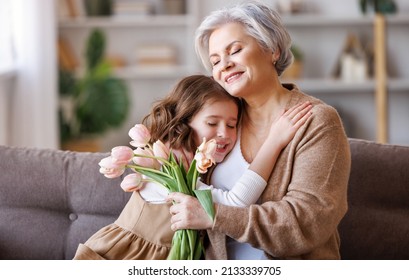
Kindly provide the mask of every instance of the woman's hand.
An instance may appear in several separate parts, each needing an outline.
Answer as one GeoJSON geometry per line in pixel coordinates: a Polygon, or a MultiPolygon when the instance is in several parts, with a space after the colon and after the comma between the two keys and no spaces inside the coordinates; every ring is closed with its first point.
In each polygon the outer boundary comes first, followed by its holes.
{"type": "Polygon", "coordinates": [[[310,102],[304,102],[306,103],[299,104],[292,107],[286,111],[272,124],[269,135],[275,141],[283,148],[291,141],[297,131],[307,120],[312,114],[311,110],[312,106],[310,102]]]}
{"type": "Polygon", "coordinates": [[[198,230],[205,229],[209,229],[213,227],[213,222],[203,208],[200,203],[195,197],[187,195],[180,193],[169,193],[167,200],[175,203],[170,207],[171,221],[171,229],[174,231],[181,229],[194,229],[198,230]]]}

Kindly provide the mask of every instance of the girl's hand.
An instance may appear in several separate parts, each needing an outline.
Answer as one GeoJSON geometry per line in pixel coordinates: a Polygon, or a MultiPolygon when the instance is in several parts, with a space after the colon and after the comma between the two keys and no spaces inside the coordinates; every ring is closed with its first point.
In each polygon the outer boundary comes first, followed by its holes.
{"type": "Polygon", "coordinates": [[[199,230],[212,228],[213,223],[203,208],[200,203],[195,197],[180,193],[169,193],[167,200],[175,203],[170,207],[171,221],[171,229],[174,231],[181,229],[194,229],[199,230]]]}
{"type": "Polygon", "coordinates": [[[311,110],[312,106],[310,102],[304,102],[306,103],[299,104],[292,107],[283,113],[277,120],[273,122],[268,137],[271,137],[283,148],[291,141],[297,131],[307,120],[312,114],[311,110]]]}

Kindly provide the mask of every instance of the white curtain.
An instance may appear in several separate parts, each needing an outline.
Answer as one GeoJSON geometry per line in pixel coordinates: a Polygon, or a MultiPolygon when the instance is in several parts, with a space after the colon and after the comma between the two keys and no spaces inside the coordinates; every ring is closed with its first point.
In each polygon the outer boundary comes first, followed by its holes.
{"type": "Polygon", "coordinates": [[[13,18],[13,33],[16,63],[16,70],[15,91],[11,94],[10,127],[10,145],[17,146],[48,148],[58,148],[58,122],[57,107],[58,103],[56,45],[57,28],[55,0],[12,0],[13,18]]]}
{"type": "Polygon", "coordinates": [[[14,70],[14,66],[12,46],[11,17],[11,0],[0,0],[0,145],[8,145],[9,109],[9,101],[11,92],[10,88],[13,82],[14,70]]]}

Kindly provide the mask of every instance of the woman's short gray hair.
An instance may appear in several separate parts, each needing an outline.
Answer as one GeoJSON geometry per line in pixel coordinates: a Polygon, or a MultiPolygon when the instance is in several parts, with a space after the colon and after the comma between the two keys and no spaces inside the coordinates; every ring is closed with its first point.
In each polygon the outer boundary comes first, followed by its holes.
{"type": "Polygon", "coordinates": [[[277,12],[265,5],[255,1],[247,1],[230,7],[227,7],[214,11],[208,16],[203,21],[196,31],[195,46],[196,52],[206,69],[211,71],[212,67],[209,58],[209,39],[213,31],[224,24],[234,22],[242,24],[245,28],[248,34],[256,39],[261,47],[268,51],[274,52],[278,49],[280,52],[280,56],[275,65],[278,75],[279,75],[293,62],[293,55],[290,49],[291,45],[291,38],[287,31],[282,24],[281,18],[277,12]]]}

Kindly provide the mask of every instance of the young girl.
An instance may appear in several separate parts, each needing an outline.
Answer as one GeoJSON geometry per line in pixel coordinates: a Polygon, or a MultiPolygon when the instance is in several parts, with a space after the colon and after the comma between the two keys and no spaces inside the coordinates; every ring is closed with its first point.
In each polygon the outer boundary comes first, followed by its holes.
{"type": "MultiPolygon", "coordinates": [[[[155,105],[149,115],[143,121],[151,132],[152,141],[160,140],[168,145],[176,155],[186,166],[190,163],[197,148],[201,143],[204,137],[208,140],[215,139],[217,143],[216,162],[221,162],[232,149],[235,143],[237,134],[237,126],[240,116],[240,101],[230,95],[210,77],[199,75],[194,75],[182,79],[170,94],[155,105]]],[[[115,222],[101,229],[92,236],[84,244],[80,244],[74,259],[166,259],[170,250],[173,234],[170,225],[170,203],[166,202],[167,190],[163,187],[149,181],[140,191],[135,191],[119,217],[115,222]]],[[[259,154],[231,191],[227,192],[211,187],[213,198],[215,202],[243,207],[256,202],[266,185],[267,177],[270,173],[281,150],[287,145],[301,125],[305,123],[310,114],[311,105],[306,103],[292,108],[283,114],[271,127],[269,141],[262,145],[259,154]]],[[[209,187],[201,183],[199,187],[209,187]]]]}

